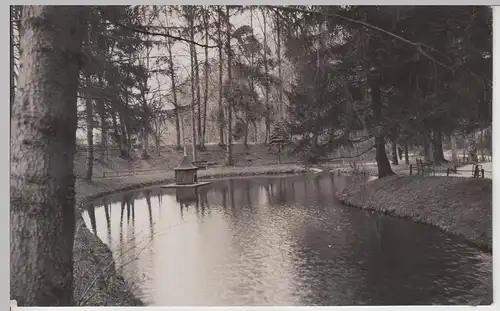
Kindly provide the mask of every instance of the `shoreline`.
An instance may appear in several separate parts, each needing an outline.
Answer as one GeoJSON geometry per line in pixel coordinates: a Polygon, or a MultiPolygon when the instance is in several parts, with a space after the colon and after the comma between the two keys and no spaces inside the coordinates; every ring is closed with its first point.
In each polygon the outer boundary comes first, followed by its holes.
{"type": "MultiPolygon", "coordinates": [[[[73,256],[75,280],[75,301],[79,301],[82,295],[85,294],[85,298],[80,306],[147,306],[140,298],[135,297],[129,285],[118,270],[110,248],[86,226],[81,214],[84,205],[96,199],[117,193],[155,186],[174,181],[174,176],[172,172],[165,172],[151,176],[134,176],[135,178],[122,177],[96,180],[89,182],[78,180],[75,185],[76,217],[74,252],[73,256]],[[99,271],[99,267],[104,267],[105,271],[99,271]]],[[[263,176],[270,175],[290,175],[311,172],[308,168],[295,164],[237,167],[218,167],[199,171],[199,180],[207,180],[228,177],[263,176]]]]}
{"type": "Polygon", "coordinates": [[[340,202],[351,207],[372,211],[428,225],[441,230],[446,233],[462,237],[467,243],[488,254],[492,254],[492,199],[491,180],[459,177],[429,176],[405,176],[396,175],[374,180],[362,185],[357,185],[339,192],[336,195],[340,202]],[[462,196],[466,192],[474,197],[462,196]]]}

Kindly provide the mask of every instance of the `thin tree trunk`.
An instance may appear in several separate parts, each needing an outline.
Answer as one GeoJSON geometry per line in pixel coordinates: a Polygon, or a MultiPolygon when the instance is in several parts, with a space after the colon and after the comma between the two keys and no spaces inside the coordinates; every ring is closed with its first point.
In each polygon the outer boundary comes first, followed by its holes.
{"type": "MultiPolygon", "coordinates": [[[[267,81],[265,84],[265,105],[266,109],[265,124],[265,136],[264,143],[266,146],[269,142],[270,138],[270,125],[271,127],[270,116],[271,110],[269,100],[269,84],[267,81]]],[[[267,76],[269,71],[268,68],[267,51],[268,47],[267,42],[267,32],[266,13],[267,12],[263,11],[263,21],[264,29],[263,33],[264,37],[264,65],[265,75],[267,76]]]]}
{"type": "MultiPolygon", "coordinates": [[[[233,165],[232,152],[232,108],[233,110],[232,103],[232,95],[230,95],[227,104],[227,136],[226,155],[226,159],[225,163],[228,167],[233,165]]],[[[229,90],[232,94],[232,67],[231,39],[231,28],[229,12],[229,6],[226,6],[226,32],[227,58],[229,90]]]]}
{"type": "Polygon", "coordinates": [[[486,160],[484,158],[484,130],[481,130],[480,142],[481,144],[481,161],[482,161],[486,160]]]}
{"type": "MultiPolygon", "coordinates": [[[[143,123],[142,150],[141,158],[145,159],[149,158],[148,150],[149,148],[149,136],[150,116],[148,104],[146,96],[148,85],[148,74],[146,74],[144,78],[141,92],[142,94],[143,123]]],[[[151,48],[148,48],[146,52],[146,70],[149,70],[150,66],[150,58],[151,48]]]]}
{"type": "Polygon", "coordinates": [[[450,143],[451,147],[452,161],[453,163],[457,163],[458,161],[458,159],[456,147],[456,138],[454,134],[450,135],[450,143]]]}
{"type": "Polygon", "coordinates": [[[172,53],[170,41],[167,46],[169,57],[170,76],[172,87],[173,98],[174,104],[174,115],[175,119],[176,137],[176,146],[179,150],[181,148],[180,119],[179,113],[179,109],[177,95],[175,75],[172,53]]]}
{"type": "MultiPolygon", "coordinates": [[[[249,102],[245,101],[245,112],[244,133],[244,138],[243,143],[245,147],[248,147],[248,143],[249,127],[250,122],[249,118],[250,112],[249,102]]],[[[251,6],[250,8],[250,26],[252,30],[252,36],[254,35],[253,30],[253,10],[251,6]]],[[[254,65],[254,50],[252,47],[250,58],[250,65],[253,69],[254,65]]],[[[254,81],[253,77],[250,77],[250,90],[254,92],[254,81]]]]}
{"type": "MultiPolygon", "coordinates": [[[[100,144],[102,149],[101,158],[101,159],[106,160],[108,159],[108,128],[106,120],[106,104],[104,99],[100,98],[99,100],[98,98],[98,106],[100,117],[101,129],[101,133],[100,144]]],[[[101,90],[104,89],[103,77],[99,75],[99,86],[101,90]]]]}
{"type": "Polygon", "coordinates": [[[466,162],[467,152],[467,141],[465,132],[464,131],[463,138],[463,162],[466,162]]]}
{"type": "Polygon", "coordinates": [[[73,306],[73,243],[75,231],[74,158],[76,147],[77,107],[77,94],[80,65],[78,56],[81,52],[83,35],[86,31],[87,6],[24,6],[23,11],[21,46],[22,52],[20,61],[23,65],[19,74],[19,93],[12,109],[11,142],[10,279],[11,299],[15,299],[20,306],[73,306]],[[69,57],[61,57],[61,50],[69,57]]]}
{"type": "MultiPolygon", "coordinates": [[[[196,79],[195,83],[196,87],[196,95],[197,117],[197,140],[198,146],[201,146],[202,129],[201,118],[202,115],[201,110],[201,98],[200,87],[199,66],[196,47],[193,43],[193,58],[195,73],[195,79],[196,79]]],[[[192,28],[194,28],[194,12],[192,16],[193,21],[192,28]]],[[[191,40],[194,41],[194,29],[193,32],[191,40]]]]}
{"type": "Polygon", "coordinates": [[[218,12],[218,17],[217,30],[218,34],[219,54],[219,87],[218,116],[219,140],[219,145],[222,146],[224,145],[224,112],[222,103],[223,97],[223,54],[222,31],[222,9],[219,5],[218,12]]]}
{"type": "Polygon", "coordinates": [[[15,88],[16,90],[15,81],[15,69],[14,48],[14,30],[13,26],[14,20],[14,12],[15,8],[14,6],[10,6],[10,23],[9,21],[10,29],[10,108],[12,111],[12,107],[14,103],[15,97],[15,88]]]}
{"type": "Polygon", "coordinates": [[[86,173],[85,178],[88,182],[92,179],[93,169],[94,154],[93,141],[93,101],[91,96],[87,93],[86,104],[86,116],[87,138],[87,144],[86,167],[86,173]]]}
{"type": "Polygon", "coordinates": [[[147,100],[144,93],[143,92],[142,105],[143,113],[142,140],[142,149],[141,158],[145,159],[149,158],[148,150],[149,148],[149,111],[147,103],[147,100]]]}
{"type": "MultiPolygon", "coordinates": [[[[130,159],[130,155],[131,147],[130,138],[128,134],[130,134],[129,127],[127,123],[127,110],[129,106],[129,96],[128,87],[125,86],[125,103],[124,107],[121,107],[120,120],[120,124],[122,133],[121,138],[122,138],[121,151],[121,156],[126,159],[130,159]]],[[[132,57],[129,53],[129,66],[131,66],[130,60],[132,57]]],[[[127,73],[127,78],[130,79],[130,75],[131,74],[127,73]]]]}
{"type": "MultiPolygon", "coordinates": [[[[196,53],[194,44],[192,43],[190,44],[191,66],[191,91],[192,103],[191,107],[192,143],[192,148],[193,162],[197,161],[196,160],[196,127],[195,106],[196,102],[195,93],[195,86],[196,88],[195,81],[195,53],[196,53]]],[[[194,19],[192,9],[191,7],[189,12],[190,24],[190,38],[194,43],[194,19]]]]}
{"type": "Polygon", "coordinates": [[[442,133],[439,131],[434,131],[433,134],[433,145],[434,157],[434,161],[436,165],[447,162],[444,156],[443,152],[442,137],[442,133]]]}
{"type": "MultiPolygon", "coordinates": [[[[378,132],[375,138],[376,150],[376,160],[378,168],[378,178],[382,178],[391,175],[395,175],[391,168],[385,149],[385,142],[382,128],[379,134],[378,132]]],[[[382,105],[381,101],[380,88],[379,84],[378,77],[371,77],[370,81],[371,97],[371,105],[373,113],[373,117],[374,123],[378,126],[382,127],[382,105]]]]}
{"type": "Polygon", "coordinates": [[[434,162],[434,154],[432,146],[430,131],[429,130],[425,130],[424,133],[424,157],[425,161],[430,162],[434,162]]]}
{"type": "Polygon", "coordinates": [[[408,145],[408,144],[405,140],[404,145],[405,161],[406,165],[409,165],[410,163],[409,158],[408,145]]]}
{"type": "Polygon", "coordinates": [[[277,46],[278,68],[278,78],[280,82],[279,93],[279,109],[281,117],[283,118],[284,109],[283,108],[283,89],[282,68],[281,47],[281,27],[280,18],[277,14],[276,18],[277,36],[277,46]]]}
{"type": "Polygon", "coordinates": [[[120,133],[121,131],[120,140],[120,157],[121,157],[125,159],[129,159],[131,157],[130,156],[127,139],[127,135],[125,123],[125,118],[121,112],[119,116],[120,118],[120,133]]]}
{"type": "Polygon", "coordinates": [[[206,133],[207,110],[208,94],[208,82],[209,74],[208,51],[208,39],[209,35],[208,30],[209,32],[208,17],[208,12],[206,9],[203,16],[204,17],[205,35],[205,65],[204,63],[205,76],[203,108],[203,122],[202,129],[201,146],[204,150],[205,147],[206,133]]]}
{"type": "Polygon", "coordinates": [[[397,144],[395,139],[393,139],[391,143],[392,159],[393,165],[399,165],[397,149],[397,144]]]}
{"type": "Polygon", "coordinates": [[[104,160],[108,160],[108,136],[106,120],[106,112],[105,103],[103,99],[100,99],[99,102],[100,113],[101,123],[101,137],[100,141],[102,150],[101,158],[104,160]]]}

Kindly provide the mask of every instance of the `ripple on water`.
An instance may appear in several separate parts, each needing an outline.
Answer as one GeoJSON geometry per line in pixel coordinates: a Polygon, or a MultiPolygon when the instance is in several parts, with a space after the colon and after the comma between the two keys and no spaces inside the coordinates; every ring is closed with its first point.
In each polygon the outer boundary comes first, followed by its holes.
{"type": "MultiPolygon", "coordinates": [[[[95,208],[97,232],[101,239],[111,244],[116,257],[122,249],[120,245],[133,246],[133,240],[147,239],[152,231],[164,233],[154,237],[149,251],[138,252],[138,261],[122,270],[129,283],[138,282],[138,293],[153,305],[168,306],[300,305],[443,304],[484,303],[491,299],[491,255],[486,255],[462,242],[459,238],[447,235],[431,227],[339,205],[334,195],[336,185],[345,185],[345,180],[324,174],[310,177],[259,178],[214,182],[209,186],[198,189],[195,199],[181,209],[177,195],[157,188],[148,194],[138,192],[133,194],[134,221],[126,221],[120,212],[121,202],[112,203],[109,226],[102,205],[95,208]]],[[[89,214],[84,217],[89,224],[89,214]]]]}

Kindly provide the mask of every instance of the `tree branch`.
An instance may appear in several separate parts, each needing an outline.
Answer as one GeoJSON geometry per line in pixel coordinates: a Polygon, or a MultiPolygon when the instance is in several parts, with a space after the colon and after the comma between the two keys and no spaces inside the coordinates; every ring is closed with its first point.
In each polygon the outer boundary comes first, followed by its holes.
{"type": "Polygon", "coordinates": [[[351,156],[336,157],[330,158],[325,158],[321,160],[323,161],[329,161],[334,160],[347,159],[356,158],[361,156],[365,154],[374,149],[376,145],[374,144],[369,148],[361,153],[357,155],[351,156]]]}
{"type": "Polygon", "coordinates": [[[439,54],[449,60],[450,58],[443,53],[434,48],[419,42],[414,42],[377,26],[361,21],[353,19],[334,13],[325,13],[311,10],[296,8],[294,7],[292,8],[284,6],[278,6],[270,5],[267,7],[273,8],[277,10],[281,10],[314,14],[330,17],[334,17],[372,29],[385,34],[389,36],[399,40],[410,45],[415,46],[420,53],[430,60],[435,62],[442,67],[449,70],[449,71],[454,72],[454,69],[439,61],[434,58],[424,51],[423,51],[422,47],[424,47],[439,54]]]}
{"type": "Polygon", "coordinates": [[[160,36],[173,39],[179,41],[181,41],[196,45],[205,48],[219,48],[219,46],[217,45],[206,45],[198,43],[194,41],[177,36],[166,33],[153,32],[138,28],[135,26],[129,26],[118,22],[114,22],[110,21],[110,23],[115,24],[113,25],[118,26],[131,31],[148,35],[156,36],[160,36]]]}

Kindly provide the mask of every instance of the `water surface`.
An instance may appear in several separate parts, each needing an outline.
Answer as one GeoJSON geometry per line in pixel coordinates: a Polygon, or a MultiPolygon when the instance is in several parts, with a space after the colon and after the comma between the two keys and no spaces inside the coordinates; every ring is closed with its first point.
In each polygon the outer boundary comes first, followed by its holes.
{"type": "Polygon", "coordinates": [[[248,178],[219,180],[198,189],[166,189],[156,188],[124,193],[99,200],[83,214],[86,223],[112,250],[118,266],[139,297],[150,305],[165,306],[363,305],[414,304],[465,304],[477,298],[478,292],[485,288],[484,280],[488,273],[480,269],[481,252],[456,238],[430,227],[341,205],[333,195],[350,181],[348,177],[335,177],[329,173],[303,176],[248,178]]]}

